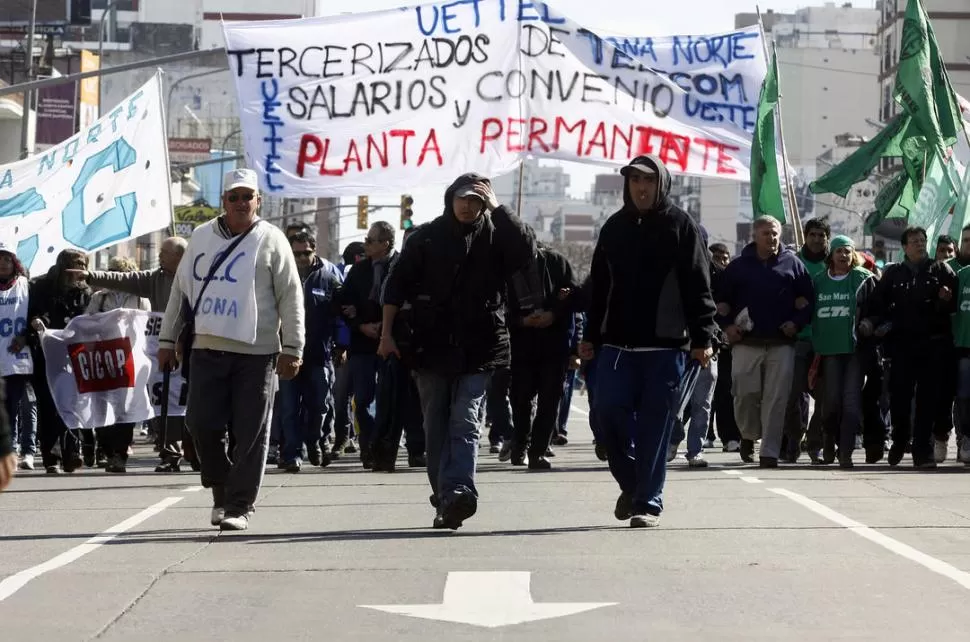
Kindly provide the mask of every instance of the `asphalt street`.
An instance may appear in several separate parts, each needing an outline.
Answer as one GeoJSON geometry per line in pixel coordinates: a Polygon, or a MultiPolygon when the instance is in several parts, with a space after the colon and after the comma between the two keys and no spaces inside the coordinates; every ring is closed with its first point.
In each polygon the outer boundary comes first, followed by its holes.
{"type": "Polygon", "coordinates": [[[193,473],[155,475],[153,452],[142,444],[125,477],[87,470],[73,475],[22,474],[0,498],[0,623],[2,640],[387,640],[403,641],[556,640],[904,640],[965,641],[970,576],[970,471],[950,460],[939,471],[918,473],[907,467],[857,465],[852,471],[797,466],[765,471],[739,464],[738,455],[709,451],[710,469],[688,470],[682,454],[670,467],[662,527],[634,530],[612,518],[617,489],[604,464],[595,459],[585,415],[585,397],[577,397],[571,419],[570,445],[558,448],[554,471],[533,473],[501,464],[485,448],[480,452],[480,512],[457,532],[433,531],[425,471],[402,468],[392,474],[367,472],[351,460],[293,475],[269,470],[249,532],[223,534],[208,524],[210,497],[193,473]]]}

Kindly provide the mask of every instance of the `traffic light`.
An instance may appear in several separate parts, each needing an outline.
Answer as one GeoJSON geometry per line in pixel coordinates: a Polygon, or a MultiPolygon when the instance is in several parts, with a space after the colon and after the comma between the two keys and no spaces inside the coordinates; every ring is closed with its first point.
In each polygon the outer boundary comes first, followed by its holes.
{"type": "Polygon", "coordinates": [[[364,230],[369,229],[368,214],[369,209],[367,196],[359,196],[357,206],[357,229],[364,230]]]}
{"type": "Polygon", "coordinates": [[[400,228],[406,231],[413,227],[412,215],[413,215],[412,207],[414,200],[410,195],[405,194],[401,196],[401,206],[400,204],[401,213],[400,228]]]}

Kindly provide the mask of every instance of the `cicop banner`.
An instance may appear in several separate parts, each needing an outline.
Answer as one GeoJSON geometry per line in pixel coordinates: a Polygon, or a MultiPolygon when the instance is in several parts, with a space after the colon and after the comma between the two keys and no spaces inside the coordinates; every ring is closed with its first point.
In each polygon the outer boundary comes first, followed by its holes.
{"type": "MultiPolygon", "coordinates": [[[[96,428],[115,424],[145,421],[159,414],[162,388],[161,373],[157,364],[157,338],[161,323],[162,314],[138,310],[120,309],[107,312],[74,317],[63,330],[47,330],[42,334],[41,343],[46,362],[46,373],[54,401],[60,415],[68,428],[96,428]]],[[[184,415],[186,387],[178,373],[171,373],[169,416],[184,415]]]]}
{"type": "Polygon", "coordinates": [[[761,34],[757,27],[712,36],[692,35],[663,38],[621,38],[591,32],[537,0],[460,0],[376,13],[296,20],[225,23],[224,28],[230,71],[234,74],[248,164],[259,172],[262,190],[291,197],[339,196],[411,188],[417,184],[450,182],[458,172],[473,171],[492,176],[511,170],[525,155],[616,166],[642,153],[657,153],[674,173],[748,181],[751,142],[760,87],[767,71],[761,34]]]}
{"type": "Polygon", "coordinates": [[[0,167],[0,238],[17,244],[17,256],[34,277],[54,265],[58,252],[70,248],[90,252],[164,228],[172,222],[171,183],[161,97],[160,73],[93,124],[58,145],[24,160],[0,167]]]}

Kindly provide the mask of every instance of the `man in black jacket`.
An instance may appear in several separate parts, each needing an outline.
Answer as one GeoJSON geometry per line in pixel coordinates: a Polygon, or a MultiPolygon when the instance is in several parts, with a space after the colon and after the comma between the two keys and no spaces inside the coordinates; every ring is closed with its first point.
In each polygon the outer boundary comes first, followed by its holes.
{"type": "Polygon", "coordinates": [[[433,527],[457,529],[478,510],[475,475],[480,425],[479,417],[490,375],[495,368],[509,365],[509,340],[504,311],[508,278],[530,262],[537,251],[532,230],[497,201],[488,179],[474,173],[460,176],[444,193],[445,213],[413,232],[385,284],[380,356],[401,355],[391,333],[398,310],[406,301],[411,303],[416,378],[424,416],[429,478],[433,492],[431,502],[438,510],[433,527]]]}
{"type": "Polygon", "coordinates": [[[366,258],[355,264],[348,274],[338,297],[345,318],[351,329],[351,337],[348,362],[355,407],[355,415],[359,431],[360,458],[365,469],[373,468],[372,442],[374,437],[375,418],[370,408],[375,399],[379,363],[377,355],[378,342],[381,331],[381,318],[380,293],[391,264],[397,255],[394,251],[395,230],[388,222],[381,221],[372,225],[364,241],[366,258]]]}
{"type": "Polygon", "coordinates": [[[510,392],[514,433],[511,458],[514,467],[528,464],[529,470],[547,470],[552,467],[545,454],[556,428],[565,375],[571,350],[572,319],[579,296],[579,288],[573,275],[573,269],[566,257],[550,248],[540,246],[535,259],[524,271],[532,278],[526,278],[537,296],[534,307],[518,296],[511,296],[509,306],[512,356],[510,392]]]}
{"type": "Polygon", "coordinates": [[[918,226],[905,229],[901,239],[905,256],[904,262],[888,266],[871,297],[871,318],[860,323],[859,332],[864,336],[885,336],[884,348],[891,361],[890,389],[892,426],[892,443],[888,459],[891,466],[899,465],[911,436],[913,465],[918,469],[932,469],[936,467],[933,455],[932,433],[935,413],[941,400],[942,380],[941,364],[945,364],[953,350],[951,316],[956,310],[958,281],[950,266],[928,257],[926,231],[918,226]],[[915,392],[915,425],[911,427],[911,411],[915,392]]]}
{"type": "Polygon", "coordinates": [[[609,219],[600,231],[591,266],[592,289],[588,323],[580,356],[587,359],[597,356],[596,406],[601,426],[597,439],[606,446],[610,470],[622,490],[613,513],[617,519],[630,520],[630,527],[659,526],[666,467],[665,456],[670,438],[677,399],[689,348],[691,358],[706,368],[712,356],[715,308],[711,292],[707,249],[695,222],[669,199],[670,175],[663,163],[654,156],[638,156],[620,171],[625,178],[623,208],[609,219]]]}

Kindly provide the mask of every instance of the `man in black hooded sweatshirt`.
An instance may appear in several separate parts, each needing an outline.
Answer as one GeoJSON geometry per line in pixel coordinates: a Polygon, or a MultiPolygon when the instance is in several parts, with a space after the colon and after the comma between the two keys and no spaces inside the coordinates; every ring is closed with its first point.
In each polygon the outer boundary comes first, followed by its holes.
{"type": "Polygon", "coordinates": [[[534,232],[505,207],[499,205],[488,179],[476,174],[463,174],[445,191],[443,215],[417,228],[394,263],[384,285],[382,329],[378,354],[385,358],[400,353],[391,332],[398,311],[405,302],[410,302],[415,376],[424,417],[429,480],[433,491],[431,502],[438,509],[433,527],[456,529],[478,509],[475,475],[480,425],[480,413],[491,372],[510,363],[509,337],[505,316],[507,282],[512,275],[530,263],[536,253],[534,232]]]}
{"type": "Polygon", "coordinates": [[[696,223],[669,199],[670,175],[663,163],[654,156],[638,156],[620,171],[625,178],[623,209],[612,216],[602,228],[591,263],[591,302],[584,342],[580,345],[580,356],[587,359],[597,356],[595,409],[601,425],[597,439],[606,447],[610,470],[622,490],[613,513],[618,520],[629,519],[631,528],[659,526],[666,469],[665,457],[672,430],[680,386],[688,356],[707,368],[713,355],[712,340],[717,330],[714,319],[716,310],[711,291],[708,252],[696,223]]]}

